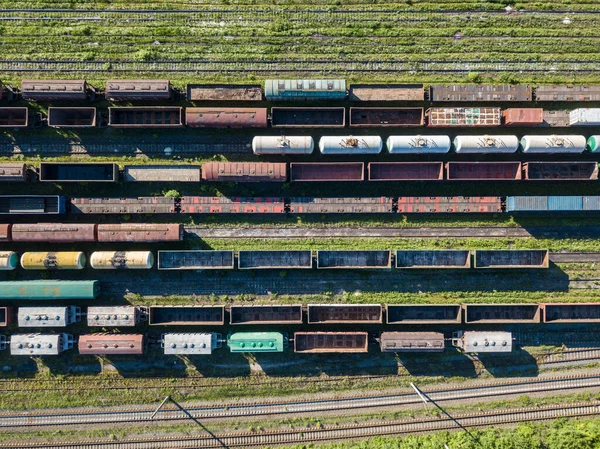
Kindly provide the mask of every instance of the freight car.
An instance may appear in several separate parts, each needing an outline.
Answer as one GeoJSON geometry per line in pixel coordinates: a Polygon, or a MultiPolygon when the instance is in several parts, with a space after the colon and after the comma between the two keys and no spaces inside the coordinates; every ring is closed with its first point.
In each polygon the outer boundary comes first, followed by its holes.
{"type": "Polygon", "coordinates": [[[33,281],[6,281],[0,282],[0,300],[46,300],[69,299],[94,299],[98,297],[100,293],[100,285],[99,281],[73,281],[51,280],[35,280],[33,281]]]}
{"type": "Polygon", "coordinates": [[[18,307],[18,325],[20,328],[27,327],[32,328],[61,327],[65,327],[80,321],[82,316],[80,307],[74,306],[57,306],[53,307],[18,307]]]}

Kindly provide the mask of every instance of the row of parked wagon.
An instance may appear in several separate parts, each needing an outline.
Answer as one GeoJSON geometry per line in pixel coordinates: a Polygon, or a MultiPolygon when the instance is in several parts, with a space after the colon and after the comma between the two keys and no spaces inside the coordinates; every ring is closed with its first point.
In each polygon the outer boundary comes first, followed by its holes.
{"type": "MultiPolygon", "coordinates": [[[[248,250],[244,251],[222,250],[186,250],[182,251],[160,250],[157,257],[159,270],[226,270],[235,268],[237,255],[237,269],[313,269],[316,263],[316,269],[390,269],[394,266],[399,269],[468,269],[472,267],[479,269],[536,268],[549,268],[549,251],[542,250],[397,250],[393,253],[389,250],[318,250],[314,255],[312,250],[248,250]]],[[[45,252],[23,252],[20,258],[20,266],[26,270],[80,270],[86,268],[86,253],[79,251],[45,252]]],[[[156,260],[152,251],[95,251],[89,256],[90,266],[94,269],[152,269],[156,260]]],[[[0,251],[0,270],[13,270],[18,267],[19,256],[13,251],[0,251]]]]}
{"type": "MultiPolygon", "coordinates": [[[[598,161],[530,161],[526,162],[512,161],[479,162],[463,161],[447,162],[429,161],[424,162],[310,162],[275,163],[227,162],[209,162],[199,166],[135,166],[126,168],[124,178],[129,181],[184,182],[250,182],[273,183],[296,182],[337,182],[378,181],[464,181],[477,180],[500,181],[505,180],[552,181],[598,181],[598,161]]],[[[65,183],[70,182],[119,182],[119,165],[110,163],[58,163],[42,162],[39,171],[39,179],[43,182],[65,183]]],[[[0,181],[25,181],[28,171],[24,164],[3,164],[0,168],[0,181]]]]}

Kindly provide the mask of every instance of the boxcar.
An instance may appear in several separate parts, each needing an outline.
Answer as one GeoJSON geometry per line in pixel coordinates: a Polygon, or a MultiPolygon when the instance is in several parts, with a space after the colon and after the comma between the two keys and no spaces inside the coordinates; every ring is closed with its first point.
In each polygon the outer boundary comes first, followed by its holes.
{"type": "Polygon", "coordinates": [[[172,96],[172,88],[169,80],[108,80],[106,84],[105,93],[106,98],[115,101],[140,101],[144,100],[153,101],[169,100],[172,96]]]}
{"type": "Polygon", "coordinates": [[[181,241],[183,238],[183,224],[165,224],[159,223],[141,224],[132,223],[130,224],[101,224],[97,225],[97,242],[164,242],[181,241]]]}
{"type": "Polygon", "coordinates": [[[445,346],[444,334],[437,332],[382,332],[379,339],[381,352],[407,353],[405,352],[424,352],[429,353],[444,352],[445,346]]]}
{"type": "Polygon", "coordinates": [[[364,353],[368,352],[368,332],[294,332],[294,352],[299,353],[364,353]]]}
{"type": "Polygon", "coordinates": [[[17,242],[60,242],[64,243],[79,242],[96,242],[96,224],[57,223],[24,224],[16,223],[12,227],[12,241],[17,242]]]}
{"type": "Polygon", "coordinates": [[[238,162],[210,162],[202,165],[202,179],[206,181],[262,182],[285,182],[287,179],[287,163],[260,163],[238,162]]]}
{"type": "Polygon", "coordinates": [[[218,108],[212,107],[210,108],[186,108],[185,113],[187,127],[196,128],[267,128],[267,108],[218,108]]]}
{"type": "Polygon", "coordinates": [[[45,101],[77,101],[86,100],[88,95],[86,80],[22,80],[21,89],[21,94],[24,100],[45,101]]]}
{"type": "Polygon", "coordinates": [[[139,355],[143,354],[144,338],[143,334],[120,334],[99,333],[95,334],[80,335],[78,342],[79,353],[83,355],[139,355]]]}
{"type": "Polygon", "coordinates": [[[134,306],[102,306],[98,307],[88,307],[87,312],[87,325],[91,327],[131,327],[135,326],[145,318],[147,318],[147,312],[146,308],[134,306]]]}
{"type": "Polygon", "coordinates": [[[58,355],[65,351],[73,348],[74,342],[73,334],[60,333],[58,334],[16,334],[11,336],[10,341],[10,354],[14,356],[24,355],[27,356],[37,356],[58,355]]]}

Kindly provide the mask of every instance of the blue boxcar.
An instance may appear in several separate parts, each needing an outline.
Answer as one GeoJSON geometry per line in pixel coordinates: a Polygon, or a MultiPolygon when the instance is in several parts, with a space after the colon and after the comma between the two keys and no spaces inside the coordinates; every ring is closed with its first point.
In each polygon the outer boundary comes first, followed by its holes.
{"type": "Polygon", "coordinates": [[[346,89],[346,80],[326,80],[265,80],[265,96],[267,100],[317,100],[321,99],[328,100],[344,100],[347,94],[346,89]]]}

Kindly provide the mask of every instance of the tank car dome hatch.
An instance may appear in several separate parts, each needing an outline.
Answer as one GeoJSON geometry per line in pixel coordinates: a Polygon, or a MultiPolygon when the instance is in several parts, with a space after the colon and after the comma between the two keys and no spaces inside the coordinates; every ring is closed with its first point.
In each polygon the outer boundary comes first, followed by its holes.
{"type": "Polygon", "coordinates": [[[391,136],[387,139],[386,143],[389,154],[411,154],[434,153],[449,153],[451,146],[450,136],[436,135],[427,136],[419,135],[413,136],[391,136]]]}

